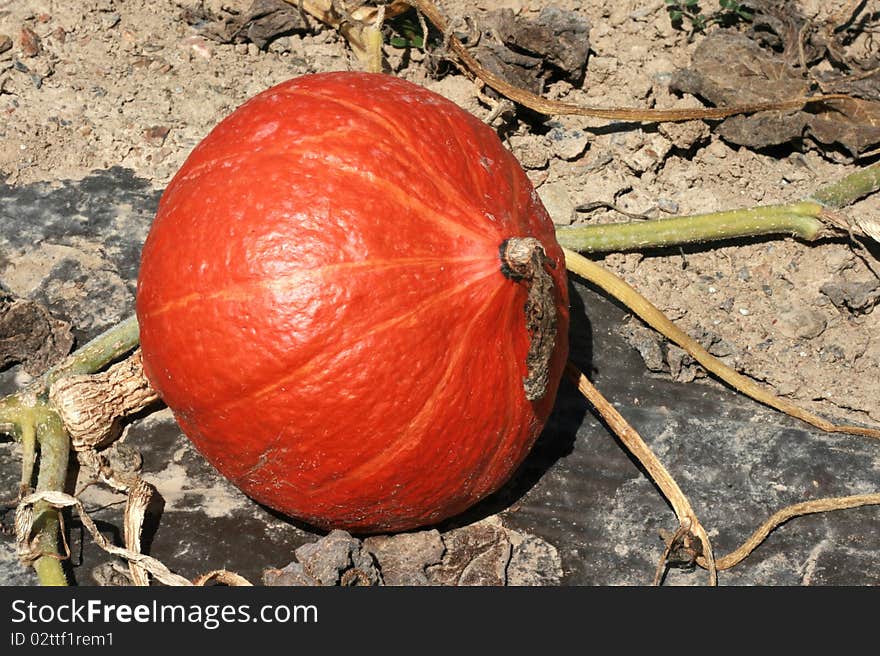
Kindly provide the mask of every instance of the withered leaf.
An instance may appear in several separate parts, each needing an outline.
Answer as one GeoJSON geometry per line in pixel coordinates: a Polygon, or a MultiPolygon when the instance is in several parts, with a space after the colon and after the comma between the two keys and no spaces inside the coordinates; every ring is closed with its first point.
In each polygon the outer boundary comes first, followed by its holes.
{"type": "Polygon", "coordinates": [[[536,94],[541,94],[543,91],[544,81],[541,75],[541,60],[533,57],[514,52],[499,44],[488,43],[479,45],[471,51],[475,58],[487,69],[512,84],[536,94]]]}
{"type": "Polygon", "coordinates": [[[248,9],[235,14],[213,14],[202,7],[190,8],[184,12],[184,19],[196,28],[202,36],[222,43],[239,42],[253,42],[261,49],[265,49],[270,42],[283,35],[307,29],[308,25],[303,15],[295,5],[281,0],[253,0],[248,9]]]}
{"type": "Polygon", "coordinates": [[[846,94],[870,100],[880,100],[880,69],[875,69],[866,75],[852,74],[841,74],[834,71],[814,71],[814,75],[826,93],[846,94]]]}
{"type": "Polygon", "coordinates": [[[254,43],[261,49],[265,49],[272,40],[284,35],[307,28],[307,24],[303,15],[295,6],[281,0],[254,0],[243,21],[235,34],[237,40],[246,40],[254,43]]]}
{"type": "Polygon", "coordinates": [[[806,95],[810,85],[797,70],[760,46],[743,34],[725,31],[720,31],[711,34],[701,41],[693,54],[691,67],[674,72],[671,83],[672,89],[703,97],[717,105],[749,104],[776,99],[786,99],[806,95]]]}
{"type": "Polygon", "coordinates": [[[814,44],[810,39],[811,33],[806,34],[807,38],[803,41],[801,37],[807,21],[801,10],[801,3],[797,0],[748,0],[745,4],[751,11],[753,17],[749,24],[749,37],[757,43],[768,47],[781,53],[781,59],[790,64],[798,64],[801,58],[801,47],[806,61],[812,61],[824,54],[825,48],[823,44],[814,44]]]}
{"type": "Polygon", "coordinates": [[[32,375],[39,375],[69,353],[74,341],[70,324],[53,317],[46,308],[39,304],[28,300],[15,297],[0,290],[0,369],[16,363],[21,363],[25,371],[32,375]]]}
{"type": "Polygon", "coordinates": [[[543,8],[536,18],[517,18],[512,30],[504,37],[505,44],[541,57],[559,70],[564,78],[575,84],[580,82],[584,75],[590,46],[589,35],[591,27],[590,21],[583,15],[577,12],[551,6],[543,8]]]}
{"type": "Polygon", "coordinates": [[[818,141],[824,144],[840,143],[855,156],[880,144],[880,102],[855,98],[827,100],[819,106],[824,110],[813,115],[809,121],[810,134],[818,141]]]}
{"type": "MultiPolygon", "coordinates": [[[[799,71],[773,52],[764,49],[743,34],[722,31],[707,36],[695,50],[690,68],[675,72],[670,85],[675,90],[699,96],[718,106],[780,101],[809,95],[810,84],[799,71]]],[[[731,117],[720,124],[717,131],[725,140],[752,148],[761,148],[780,144],[802,137],[811,137],[814,141],[826,146],[839,145],[855,156],[880,145],[880,102],[849,98],[811,105],[803,110],[791,112],[769,111],[731,117]]]]}
{"type": "Polygon", "coordinates": [[[476,59],[486,68],[510,83],[536,94],[541,94],[548,78],[552,75],[577,84],[583,79],[589,51],[590,20],[578,12],[549,7],[544,9],[535,17],[515,16],[511,9],[505,8],[477,13],[469,18],[482,36],[471,50],[476,59]]]}

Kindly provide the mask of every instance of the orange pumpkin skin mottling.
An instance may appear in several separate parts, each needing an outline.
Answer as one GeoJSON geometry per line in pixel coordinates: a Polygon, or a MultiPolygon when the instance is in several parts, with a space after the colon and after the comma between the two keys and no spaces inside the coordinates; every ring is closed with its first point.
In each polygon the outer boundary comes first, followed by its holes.
{"type": "Polygon", "coordinates": [[[523,170],[490,128],[451,102],[419,86],[384,74],[328,73],[299,77],[258,94],[220,123],[194,150],[165,191],[143,250],[136,302],[145,372],[195,446],[226,477],[256,501],[322,528],[340,528],[360,533],[389,532],[429,525],[459,513],[503,485],[526,456],[550,414],[567,355],[568,303],[564,260],[552,223],[523,170]],[[545,395],[529,402],[523,388],[530,337],[524,314],[529,286],[502,274],[499,247],[512,236],[538,238],[550,262],[558,331],[545,395]]]}

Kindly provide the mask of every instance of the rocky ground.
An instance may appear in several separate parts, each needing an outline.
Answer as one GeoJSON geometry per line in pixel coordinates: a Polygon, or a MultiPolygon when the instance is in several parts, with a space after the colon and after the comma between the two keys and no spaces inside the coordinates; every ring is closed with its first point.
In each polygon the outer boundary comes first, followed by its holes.
{"type": "MultiPolygon", "coordinates": [[[[268,39],[271,29],[231,37],[219,28],[248,14],[251,0],[203,1],[88,0],[81,3],[33,0],[0,2],[0,171],[5,209],[0,217],[0,284],[7,293],[37,302],[70,326],[71,335],[81,342],[131,313],[138,252],[160,193],[193,147],[218,121],[253,94],[288,78],[317,71],[357,69],[362,66],[339,33],[312,19],[268,39]]],[[[854,422],[879,424],[880,318],[877,246],[857,249],[846,238],[807,243],[777,238],[637,253],[615,253],[595,258],[639,289],[672,319],[740,371],[814,412],[854,422]]],[[[716,123],[636,124],[581,117],[542,116],[508,107],[442,59],[442,42],[425,51],[392,45],[390,32],[384,48],[386,70],[443,94],[492,124],[522,163],[558,226],[622,220],[613,209],[586,210],[585,205],[602,201],[630,213],[656,217],[792,202],[874,160],[870,130],[827,144],[802,125],[797,137],[755,147],[716,123]]],[[[521,81],[548,97],[600,107],[697,107],[701,100],[676,88],[708,34],[673,24],[664,2],[649,0],[599,1],[457,0],[438,4],[449,17],[471,17],[452,24],[491,63],[523,73],[521,81]],[[514,21],[540,21],[547,7],[576,11],[573,45],[539,56],[501,50],[493,39],[504,27],[497,10],[509,9],[514,21]]],[[[645,389],[692,382],[699,395],[724,392],[678,350],[669,348],[638,322],[608,309],[610,340],[642,355],[631,386],[615,381],[615,401],[644,413],[645,389]]],[[[835,493],[831,480],[848,477],[849,490],[870,491],[880,463],[869,441],[822,443],[851,457],[839,469],[810,475],[773,455],[762,460],[776,492],[756,504],[756,519],[742,522],[744,532],[783,502],[798,500],[797,483],[835,493]]],[[[609,551],[641,572],[603,578],[577,561],[589,539],[573,548],[557,528],[529,544],[549,543],[531,555],[553,561],[542,583],[642,582],[655,552],[635,556],[628,538],[609,551]]],[[[873,37],[879,17],[866,8],[847,26],[840,57],[858,58],[867,70],[879,64],[873,37]]],[[[655,448],[664,451],[664,428],[700,412],[699,402],[683,394],[667,401],[647,425],[657,429],[655,448]]],[[[822,33],[821,27],[852,3],[806,0],[785,5],[822,33]]],[[[867,509],[853,523],[867,528],[840,549],[867,553],[878,537],[876,511],[867,509]]],[[[219,518],[247,500],[228,496],[196,495],[202,511],[219,518]]],[[[629,496],[621,491],[639,477],[636,471],[617,487],[616,512],[635,512],[650,484],[629,496]]],[[[756,441],[729,455],[741,459],[728,485],[753,475],[756,441]]],[[[4,365],[5,389],[26,381],[35,368],[4,365]]],[[[852,581],[880,581],[877,564],[862,556],[852,581]]],[[[821,582],[808,549],[793,582],[821,582]]],[[[519,537],[505,535],[508,563],[517,540],[530,540],[534,527],[516,525],[515,517],[508,522],[519,537]]],[[[849,208],[851,215],[877,215],[880,199],[874,194],[849,208]]],[[[173,491],[195,487],[181,478],[164,490],[168,509],[176,504],[173,491]]],[[[668,452],[687,482],[692,479],[682,453],[668,452]]],[[[700,465],[704,485],[725,461],[700,465]]],[[[833,72],[825,60],[809,74],[820,81],[833,72]]],[[[315,536],[297,527],[287,547],[315,536]]],[[[541,483],[526,495],[538,509],[541,483]]],[[[597,378],[615,379],[611,360],[597,378]]],[[[294,558],[264,562],[278,570],[294,558]]],[[[9,464],[15,460],[15,445],[5,444],[9,464]]],[[[556,463],[572,445],[551,451],[556,463]]],[[[168,437],[182,459],[186,446],[168,437]]],[[[717,2],[702,2],[707,13],[718,10],[717,2]]],[[[748,428],[750,409],[736,426],[748,428]]],[[[703,501],[710,508],[713,494],[707,487],[703,501]]],[[[730,519],[730,513],[719,512],[716,525],[730,519]]],[[[762,570],[742,582],[761,582],[762,570]]],[[[153,473],[174,477],[155,463],[153,473]]],[[[748,34],[749,23],[729,28],[748,34]]],[[[755,411],[764,422],[776,416],[755,411]]]]}

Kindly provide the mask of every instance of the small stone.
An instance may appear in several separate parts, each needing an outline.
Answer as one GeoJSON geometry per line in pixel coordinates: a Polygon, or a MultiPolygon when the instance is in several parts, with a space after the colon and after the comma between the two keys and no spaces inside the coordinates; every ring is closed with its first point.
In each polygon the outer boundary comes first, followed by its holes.
{"type": "Polygon", "coordinates": [[[702,372],[702,371],[687,352],[680,348],[674,345],[667,346],[667,363],[670,374],[675,381],[685,383],[689,383],[696,379],[702,372]]]}
{"type": "Polygon", "coordinates": [[[510,147],[512,152],[522,166],[527,169],[543,169],[547,167],[549,160],[549,152],[542,137],[535,135],[510,136],[510,147]]]}
{"type": "Polygon", "coordinates": [[[30,28],[26,26],[22,26],[20,34],[20,44],[22,54],[26,57],[36,57],[41,51],[41,41],[38,35],[30,28]]]}
{"type": "Polygon", "coordinates": [[[107,14],[101,16],[101,28],[106,31],[111,29],[118,25],[121,20],[120,14],[114,12],[107,14]]]}
{"type": "Polygon", "coordinates": [[[730,151],[729,147],[725,143],[720,140],[715,140],[705,147],[703,152],[707,155],[719,159],[725,159],[730,151]]]}
{"type": "Polygon", "coordinates": [[[442,563],[427,569],[429,579],[433,584],[455,586],[503,586],[506,582],[506,571],[511,555],[511,544],[506,531],[495,517],[471,525],[450,531],[443,536],[446,550],[442,563]]]}
{"type": "Polygon", "coordinates": [[[292,562],[280,569],[271,568],[264,571],[262,578],[263,584],[267,586],[318,586],[319,582],[307,573],[301,563],[297,562],[292,562]]]}
{"type": "Polygon", "coordinates": [[[194,54],[203,59],[207,60],[211,59],[213,55],[213,51],[211,47],[205,39],[197,35],[193,35],[185,38],[180,41],[180,45],[186,48],[194,54]]]}
{"type": "Polygon", "coordinates": [[[574,221],[575,205],[570,196],[566,187],[565,183],[557,181],[543,184],[537,191],[537,192],[555,225],[569,225],[574,221]]]}
{"type": "Polygon", "coordinates": [[[57,26],[51,33],[52,38],[59,43],[62,44],[66,42],[67,33],[63,27],[57,26]]]}
{"type": "Polygon", "coordinates": [[[825,318],[819,311],[807,308],[790,307],[782,310],[777,315],[776,326],[780,333],[791,339],[814,339],[823,333],[828,325],[825,318]]]}
{"type": "Polygon", "coordinates": [[[306,572],[322,585],[329,586],[338,585],[343,572],[352,566],[352,553],[360,549],[360,542],[346,532],[339,530],[335,530],[316,542],[304,545],[295,550],[296,557],[303,566],[306,572]]]}
{"type": "Polygon", "coordinates": [[[409,586],[414,585],[423,586],[429,583],[425,568],[440,563],[445,550],[442,538],[436,529],[388,536],[369,536],[364,542],[364,549],[373,555],[381,571],[384,584],[388,586],[409,586]]]}
{"type": "Polygon", "coordinates": [[[707,124],[703,121],[685,121],[678,123],[661,123],[658,127],[658,131],[672,142],[675,147],[686,150],[692,147],[696,144],[709,138],[711,133],[707,124]]]}
{"type": "Polygon", "coordinates": [[[11,49],[13,44],[12,38],[5,34],[0,34],[0,54],[1,54],[11,49]]]}
{"type": "Polygon", "coordinates": [[[513,549],[507,572],[507,586],[555,586],[560,584],[563,574],[561,559],[556,548],[551,544],[536,536],[528,534],[522,534],[508,530],[508,534],[513,545],[513,549]]]}
{"type": "Polygon", "coordinates": [[[575,130],[569,130],[559,127],[555,127],[549,131],[546,137],[552,151],[555,156],[568,161],[574,160],[581,156],[586,149],[590,141],[590,137],[584,132],[575,130]]]}
{"type": "Polygon", "coordinates": [[[678,214],[680,208],[679,204],[675,201],[671,199],[661,197],[656,200],[657,208],[666,213],[671,214],[678,214]]]}
{"type": "Polygon", "coordinates": [[[302,565],[304,573],[316,580],[320,585],[331,586],[378,585],[380,577],[370,553],[364,550],[360,541],[343,530],[334,530],[316,542],[300,546],[295,552],[296,558],[302,565]]]}
{"type": "Polygon", "coordinates": [[[656,332],[639,321],[629,320],[620,327],[619,331],[626,341],[638,351],[649,371],[660,372],[665,371],[667,367],[664,355],[662,340],[656,332]]]}
{"type": "Polygon", "coordinates": [[[663,162],[672,147],[672,142],[661,135],[655,134],[643,145],[636,151],[623,157],[623,161],[634,173],[643,173],[647,171],[654,170],[663,162]]]}
{"type": "Polygon", "coordinates": [[[143,134],[144,140],[148,145],[155,146],[161,146],[165,140],[170,131],[170,128],[166,126],[152,126],[144,130],[143,134]]]}

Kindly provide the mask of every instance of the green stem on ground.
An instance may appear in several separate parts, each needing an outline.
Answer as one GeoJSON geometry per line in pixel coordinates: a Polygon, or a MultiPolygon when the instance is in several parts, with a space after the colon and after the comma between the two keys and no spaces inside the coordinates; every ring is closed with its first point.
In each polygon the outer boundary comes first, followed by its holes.
{"type": "MultiPolygon", "coordinates": [[[[59,415],[48,405],[42,403],[35,410],[38,416],[36,424],[36,432],[40,447],[39,469],[35,491],[50,491],[63,490],[67,476],[70,447],[70,441],[59,415]]],[[[69,584],[59,553],[61,526],[60,512],[45,501],[41,501],[34,505],[34,518],[32,531],[37,533],[37,547],[39,554],[33,564],[41,585],[48,586],[65,586],[69,584]]]]}
{"type": "Polygon", "coordinates": [[[70,375],[95,373],[108,363],[136,347],[139,341],[139,328],[136,316],[133,315],[94,338],[63,361],[58,365],[52,368],[39,380],[45,391],[59,378],[70,375]]]}
{"type": "Polygon", "coordinates": [[[838,209],[848,206],[857,200],[880,189],[880,161],[855,172],[834,183],[825,186],[821,188],[807,199],[818,202],[827,207],[838,209]]]}
{"type": "Polygon", "coordinates": [[[824,206],[816,202],[800,202],[795,204],[764,206],[745,209],[661,219],[557,228],[556,234],[558,241],[563,247],[580,252],[611,252],[672,246],[684,244],[772,234],[788,234],[809,241],[814,240],[826,232],[826,225],[818,218],[824,206]]]}
{"type": "Polygon", "coordinates": [[[608,252],[665,247],[691,243],[703,243],[728,239],[776,234],[793,236],[809,242],[836,232],[840,235],[842,226],[829,220],[830,216],[825,210],[843,208],[880,189],[880,162],[858,170],[835,182],[821,188],[803,201],[789,204],[760,206],[744,209],[695,215],[638,221],[557,228],[557,238],[562,246],[576,252],[608,252]]]}
{"type": "MultiPolygon", "coordinates": [[[[39,467],[35,491],[60,491],[64,489],[67,474],[70,449],[70,438],[59,415],[48,401],[47,396],[52,384],[63,376],[93,373],[137,346],[139,341],[139,329],[136,317],[132,316],[109,329],[86,344],[48,371],[25,390],[0,400],[0,431],[7,433],[22,443],[22,466],[20,484],[20,494],[31,488],[38,445],[39,449],[39,467]]],[[[64,586],[69,584],[62,562],[66,556],[60,555],[61,523],[60,512],[44,500],[34,505],[34,518],[30,534],[36,534],[36,547],[38,554],[32,564],[42,586],[64,586]]]]}

